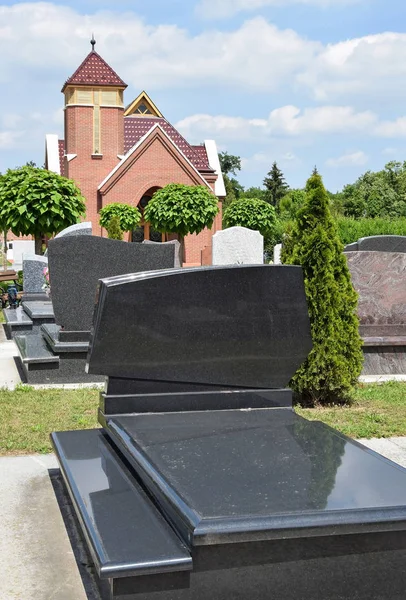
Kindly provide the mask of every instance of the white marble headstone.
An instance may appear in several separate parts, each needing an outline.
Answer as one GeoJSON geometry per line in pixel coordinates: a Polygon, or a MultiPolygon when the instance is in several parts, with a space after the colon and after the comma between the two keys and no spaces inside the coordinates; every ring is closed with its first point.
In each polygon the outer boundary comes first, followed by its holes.
{"type": "Polygon", "coordinates": [[[212,265],[219,265],[246,264],[263,264],[264,242],[264,238],[258,231],[254,231],[243,227],[236,226],[217,232],[212,239],[212,265]]]}
{"type": "Polygon", "coordinates": [[[278,244],[274,246],[274,256],[273,260],[274,264],[281,264],[281,260],[282,244],[278,244]]]}

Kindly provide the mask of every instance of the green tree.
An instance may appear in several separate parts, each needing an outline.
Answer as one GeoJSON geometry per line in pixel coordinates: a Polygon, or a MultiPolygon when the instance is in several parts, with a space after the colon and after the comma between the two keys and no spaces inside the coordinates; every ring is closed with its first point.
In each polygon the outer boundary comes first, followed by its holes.
{"type": "Polygon", "coordinates": [[[228,176],[230,173],[236,176],[236,171],[241,171],[241,160],[239,156],[231,155],[226,152],[220,152],[219,155],[220,164],[223,175],[228,176]]]}
{"type": "Polygon", "coordinates": [[[320,175],[314,173],[306,184],[306,200],[304,205],[298,212],[289,242],[282,252],[283,263],[302,265],[312,334],[313,347],[306,360],[293,377],[291,384],[295,392],[300,395],[302,402],[311,404],[345,400],[351,388],[355,384],[362,369],[362,342],[358,332],[359,321],[356,313],[357,305],[357,295],[352,286],[351,279],[342,244],[339,239],[336,226],[330,212],[328,197],[320,175]]]}
{"type": "Polygon", "coordinates": [[[244,191],[243,187],[235,177],[230,177],[230,173],[236,176],[236,171],[241,171],[241,159],[237,156],[228,154],[227,152],[221,152],[219,155],[220,164],[223,176],[226,192],[226,196],[222,206],[226,207],[241,196],[244,191]]]}
{"type": "Polygon", "coordinates": [[[123,232],[120,226],[120,217],[116,215],[112,216],[106,227],[109,239],[123,240],[123,232]]]}
{"type": "Polygon", "coordinates": [[[16,235],[32,235],[35,239],[35,253],[41,254],[41,242],[44,235],[52,235],[71,225],[76,224],[85,213],[85,200],[74,182],[48,170],[27,166],[8,171],[0,177],[0,222],[3,228],[10,230],[16,235]]]}
{"type": "Polygon", "coordinates": [[[275,160],[270,170],[264,180],[264,185],[267,191],[266,200],[275,207],[277,206],[280,200],[287,192],[289,188],[285,180],[284,176],[282,172],[277,165],[275,160]]]}
{"type": "Polygon", "coordinates": [[[240,199],[254,198],[262,200],[266,200],[266,192],[267,191],[262,188],[258,187],[251,187],[247,189],[240,195],[240,199]]]}
{"type": "Polygon", "coordinates": [[[112,217],[118,217],[119,221],[119,225],[122,232],[134,231],[141,221],[141,214],[138,208],[122,203],[112,203],[107,205],[100,210],[100,218],[99,222],[101,226],[107,229],[112,217]]]}
{"type": "Polygon", "coordinates": [[[306,195],[305,191],[301,189],[292,189],[281,199],[278,206],[278,210],[280,218],[284,220],[290,220],[295,218],[297,211],[301,208],[304,203],[306,195]]]}
{"type": "Polygon", "coordinates": [[[264,236],[268,236],[272,234],[276,226],[276,217],[274,207],[262,200],[254,199],[243,199],[234,201],[225,211],[223,217],[223,221],[226,227],[240,226],[259,231],[264,236]]]}
{"type": "Polygon", "coordinates": [[[154,229],[162,233],[177,233],[183,247],[182,251],[184,254],[184,237],[191,233],[199,233],[205,228],[211,228],[215,218],[219,211],[217,199],[207,186],[191,186],[180,184],[170,184],[156,191],[146,207],[144,213],[144,218],[149,221],[154,229]]]}
{"type": "Polygon", "coordinates": [[[362,218],[388,217],[390,218],[406,216],[406,162],[402,163],[394,161],[390,161],[381,172],[375,172],[368,171],[359,177],[356,182],[345,186],[342,195],[342,204],[344,216],[349,216],[357,219],[362,218]]]}

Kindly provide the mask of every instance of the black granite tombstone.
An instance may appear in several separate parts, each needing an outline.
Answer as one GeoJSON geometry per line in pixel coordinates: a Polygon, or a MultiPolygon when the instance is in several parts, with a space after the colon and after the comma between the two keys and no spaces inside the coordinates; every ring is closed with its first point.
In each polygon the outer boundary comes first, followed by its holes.
{"type": "Polygon", "coordinates": [[[88,360],[88,371],[109,375],[105,392],[101,395],[99,417],[103,430],[62,432],[51,434],[56,453],[105,600],[367,600],[403,600],[406,581],[406,471],[321,423],[305,421],[291,410],[291,392],[284,387],[310,349],[310,331],[300,267],[242,266],[150,273],[111,278],[101,281],[88,360]]]}
{"type": "Polygon", "coordinates": [[[93,236],[73,236],[57,238],[49,242],[48,256],[52,298],[56,323],[63,327],[65,331],[89,331],[91,327],[95,296],[98,280],[102,278],[125,273],[146,271],[165,268],[174,268],[174,247],[166,245],[157,245],[145,246],[141,244],[131,244],[121,241],[93,236]]]}
{"type": "Polygon", "coordinates": [[[85,363],[89,342],[91,325],[98,282],[100,278],[125,273],[174,268],[174,245],[141,245],[87,235],[85,227],[75,226],[73,232],[67,231],[49,242],[48,255],[53,313],[55,317],[55,323],[44,322],[34,337],[28,341],[25,335],[15,337],[20,354],[19,361],[28,383],[61,383],[96,382],[103,379],[103,375],[89,377],[85,372],[85,363]],[[79,230],[83,235],[72,235],[79,230]]]}
{"type": "Polygon", "coordinates": [[[349,244],[344,248],[344,252],[363,251],[397,252],[406,253],[406,236],[390,235],[378,235],[376,236],[372,236],[361,238],[356,242],[349,244]]]}

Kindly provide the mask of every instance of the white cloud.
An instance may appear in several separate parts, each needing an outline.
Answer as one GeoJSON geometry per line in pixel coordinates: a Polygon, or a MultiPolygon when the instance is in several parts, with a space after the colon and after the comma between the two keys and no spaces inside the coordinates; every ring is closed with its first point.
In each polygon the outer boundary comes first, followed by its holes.
{"type": "Polygon", "coordinates": [[[337,158],[331,158],[326,161],[327,166],[336,168],[357,166],[361,166],[365,165],[368,161],[368,156],[362,151],[357,151],[357,152],[346,154],[341,156],[337,158]]]}
{"type": "Polygon", "coordinates": [[[0,150],[8,150],[16,146],[19,139],[24,135],[25,131],[0,131],[0,150]]]}
{"type": "Polygon", "coordinates": [[[198,14],[207,18],[223,18],[228,17],[243,11],[254,11],[261,8],[268,7],[285,7],[289,5],[299,4],[306,5],[313,5],[322,8],[327,8],[333,6],[345,6],[355,3],[360,0],[201,0],[197,7],[198,14]]]}
{"type": "Polygon", "coordinates": [[[322,48],[321,43],[308,40],[292,30],[281,30],[261,17],[251,19],[233,31],[210,30],[194,36],[175,25],[149,26],[133,12],[121,13],[99,11],[91,15],[82,15],[69,7],[40,2],[0,6],[0,20],[3,36],[0,31],[0,84],[15,80],[16,72],[22,71],[28,82],[34,69],[36,79],[45,73],[48,80],[51,75],[61,87],[64,79],[70,76],[90,49],[89,39],[91,30],[97,32],[97,49],[127,83],[132,84],[138,90],[141,86],[149,89],[199,85],[204,85],[208,93],[214,93],[216,85],[250,86],[261,89],[272,90],[295,77],[322,48]]]}
{"type": "Polygon", "coordinates": [[[395,148],[391,147],[387,147],[382,150],[382,155],[391,156],[395,156],[397,155],[399,151],[395,148]]]}
{"type": "Polygon", "coordinates": [[[406,34],[400,33],[386,32],[327,45],[318,55],[298,76],[298,81],[309,89],[316,100],[325,101],[333,98],[348,97],[349,94],[367,96],[371,103],[376,98],[384,96],[387,101],[393,101],[405,96],[405,90],[402,82],[406,75],[406,34]]]}
{"type": "MultiPolygon", "coordinates": [[[[303,89],[319,101],[341,105],[340,98],[344,98],[347,105],[350,96],[366,95],[370,106],[379,95],[395,100],[406,99],[406,86],[400,85],[406,76],[406,34],[386,32],[326,45],[316,40],[311,40],[290,29],[280,29],[262,17],[251,18],[234,30],[226,31],[211,29],[195,35],[175,25],[149,25],[133,12],[120,13],[100,10],[92,14],[83,15],[71,8],[50,3],[40,2],[0,6],[0,84],[14,82],[16,78],[38,85],[45,78],[48,83],[55,80],[55,90],[74,71],[90,48],[89,39],[91,31],[97,31],[97,49],[125,80],[137,90],[145,86],[148,90],[198,86],[204,86],[206,94],[216,94],[218,87],[272,91],[287,87],[294,91],[303,89]]],[[[266,0],[230,0],[230,7],[252,6],[266,0]]],[[[314,0],[321,4],[340,4],[346,0],[314,0]]],[[[212,0],[216,7],[227,5],[226,0],[212,0]]],[[[313,0],[290,0],[300,2],[313,0]]]]}
{"type": "Polygon", "coordinates": [[[254,141],[260,138],[268,138],[278,136],[292,136],[296,137],[308,134],[341,134],[373,131],[379,121],[377,115],[370,111],[356,112],[352,107],[340,106],[325,106],[301,110],[297,106],[288,105],[273,110],[266,119],[245,119],[241,117],[215,116],[204,114],[193,115],[178,122],[175,126],[186,136],[194,141],[210,136],[217,137],[221,140],[250,140],[254,141]]]}

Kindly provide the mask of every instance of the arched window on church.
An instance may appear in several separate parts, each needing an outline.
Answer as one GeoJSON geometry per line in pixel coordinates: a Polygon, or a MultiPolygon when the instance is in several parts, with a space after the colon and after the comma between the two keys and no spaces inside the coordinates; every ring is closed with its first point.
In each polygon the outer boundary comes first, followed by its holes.
{"type": "Polygon", "coordinates": [[[156,190],[155,189],[151,192],[153,193],[149,192],[142,197],[138,204],[138,208],[142,215],[142,220],[140,224],[137,229],[132,232],[132,241],[140,243],[146,240],[157,242],[165,242],[165,234],[155,231],[151,226],[149,222],[144,220],[144,211],[153,194],[156,190]]]}

